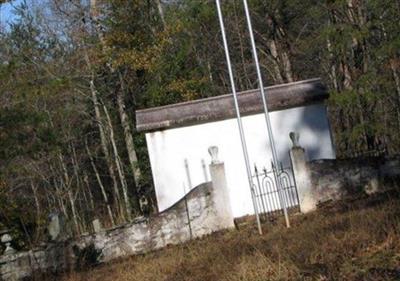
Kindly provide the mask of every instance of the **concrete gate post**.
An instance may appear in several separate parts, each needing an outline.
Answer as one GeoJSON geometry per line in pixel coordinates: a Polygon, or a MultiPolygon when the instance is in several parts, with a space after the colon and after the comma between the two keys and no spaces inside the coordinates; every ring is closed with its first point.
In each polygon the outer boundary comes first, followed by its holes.
{"type": "Polygon", "coordinates": [[[218,148],[215,146],[213,146],[208,149],[212,159],[211,163],[209,167],[210,174],[213,187],[213,191],[212,198],[215,210],[219,219],[218,225],[221,229],[234,227],[234,220],[231,207],[229,195],[226,178],[224,163],[218,160],[218,148]]]}
{"type": "Polygon", "coordinates": [[[296,183],[299,200],[300,210],[302,213],[306,213],[315,210],[317,203],[313,195],[311,177],[307,165],[305,151],[299,144],[299,134],[291,132],[290,137],[293,143],[293,145],[290,151],[290,156],[293,170],[294,178],[296,183]]]}

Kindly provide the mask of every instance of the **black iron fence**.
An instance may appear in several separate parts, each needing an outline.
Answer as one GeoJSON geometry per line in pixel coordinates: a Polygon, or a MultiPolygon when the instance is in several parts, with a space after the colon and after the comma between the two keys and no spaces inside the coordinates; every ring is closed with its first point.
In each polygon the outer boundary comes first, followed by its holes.
{"type": "Polygon", "coordinates": [[[255,165],[253,178],[256,203],[260,214],[260,218],[266,220],[283,214],[283,203],[289,212],[295,212],[299,211],[299,202],[296,184],[293,174],[292,167],[283,167],[282,164],[276,168],[272,163],[271,170],[263,169],[260,171],[255,165]],[[279,181],[281,190],[279,191],[277,183],[279,181]]]}

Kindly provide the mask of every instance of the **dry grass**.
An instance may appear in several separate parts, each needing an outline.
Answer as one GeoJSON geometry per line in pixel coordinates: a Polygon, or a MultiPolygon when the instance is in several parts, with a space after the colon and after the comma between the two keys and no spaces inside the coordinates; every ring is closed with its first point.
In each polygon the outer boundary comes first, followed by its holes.
{"type": "Polygon", "coordinates": [[[240,281],[290,280],[400,280],[400,200],[397,192],[373,197],[345,201],[327,206],[312,214],[292,216],[292,226],[289,230],[283,226],[283,222],[279,221],[274,225],[265,225],[265,235],[259,236],[253,225],[244,226],[240,229],[219,233],[178,246],[169,247],[160,251],[119,261],[82,272],[69,274],[61,280],[66,281],[93,281],[97,280],[108,281],[115,280],[128,281],[240,281]]]}

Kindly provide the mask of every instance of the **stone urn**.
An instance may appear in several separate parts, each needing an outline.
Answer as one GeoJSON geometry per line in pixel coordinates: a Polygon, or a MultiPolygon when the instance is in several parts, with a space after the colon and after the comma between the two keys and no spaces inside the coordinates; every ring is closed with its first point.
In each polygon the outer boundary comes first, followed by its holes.
{"type": "Polygon", "coordinates": [[[1,242],[4,246],[5,244],[5,249],[3,253],[4,255],[13,254],[17,251],[11,247],[12,238],[8,231],[2,231],[1,240],[1,242]]]}

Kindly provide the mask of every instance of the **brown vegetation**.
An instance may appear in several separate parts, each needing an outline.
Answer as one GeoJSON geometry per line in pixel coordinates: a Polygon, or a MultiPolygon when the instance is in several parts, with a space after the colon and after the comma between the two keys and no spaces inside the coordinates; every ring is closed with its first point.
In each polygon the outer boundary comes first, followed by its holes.
{"type": "Polygon", "coordinates": [[[340,202],[323,206],[319,211],[308,215],[292,216],[292,226],[289,230],[284,227],[283,221],[277,221],[275,225],[265,224],[265,235],[259,236],[253,224],[241,226],[239,230],[232,230],[211,235],[202,239],[198,239],[182,245],[170,247],[160,251],[130,258],[79,273],[71,273],[64,277],[64,281],[124,280],[157,281],[212,281],[216,280],[233,281],[294,280],[400,280],[400,200],[398,192],[383,195],[340,202]]]}

